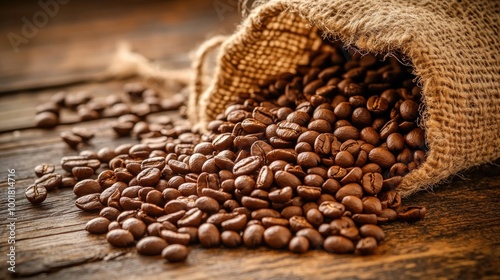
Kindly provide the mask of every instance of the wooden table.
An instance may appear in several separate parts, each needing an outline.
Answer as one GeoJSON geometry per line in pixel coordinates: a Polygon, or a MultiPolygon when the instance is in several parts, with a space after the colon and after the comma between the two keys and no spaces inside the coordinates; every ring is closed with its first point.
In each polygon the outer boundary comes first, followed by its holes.
{"type": "MultiPolygon", "coordinates": [[[[321,251],[311,251],[303,255],[265,249],[205,249],[193,246],[186,263],[168,263],[159,257],[138,256],[134,248],[120,249],[111,247],[101,235],[90,235],[84,229],[85,223],[95,215],[79,211],[74,205],[74,195],[70,189],[61,189],[50,193],[46,201],[38,206],[33,206],[24,199],[24,189],[35,180],[33,166],[43,162],[58,164],[61,157],[79,153],[66,147],[59,137],[60,132],[71,128],[71,124],[63,124],[52,130],[34,129],[33,120],[35,107],[60,89],[72,92],[87,90],[97,96],[121,92],[124,81],[82,82],[94,78],[102,72],[112,56],[117,41],[126,40],[139,52],[169,68],[189,67],[188,52],[211,35],[232,32],[238,19],[236,8],[220,17],[214,9],[214,1],[122,1],[118,4],[93,1],[72,1],[59,7],[58,12],[26,43],[20,45],[17,54],[8,42],[0,45],[0,146],[0,202],[2,215],[0,249],[0,279],[19,277],[37,279],[134,279],[143,277],[169,279],[452,279],[500,279],[500,179],[500,166],[488,165],[472,169],[429,192],[421,192],[406,200],[406,204],[425,205],[429,212],[424,220],[413,224],[395,223],[385,226],[387,238],[374,256],[334,255],[321,251]],[[16,202],[15,206],[16,274],[7,272],[8,237],[10,233],[8,220],[7,169],[15,169],[16,202]]],[[[30,20],[42,7],[24,3],[2,4],[0,34],[22,33],[23,16],[30,20]]],[[[111,118],[80,123],[98,134],[85,149],[95,150],[135,141],[128,138],[116,138],[109,126],[111,118]]],[[[65,113],[67,123],[73,119],[70,113],[65,113]]],[[[226,0],[233,6],[235,1],[226,0]]]]}

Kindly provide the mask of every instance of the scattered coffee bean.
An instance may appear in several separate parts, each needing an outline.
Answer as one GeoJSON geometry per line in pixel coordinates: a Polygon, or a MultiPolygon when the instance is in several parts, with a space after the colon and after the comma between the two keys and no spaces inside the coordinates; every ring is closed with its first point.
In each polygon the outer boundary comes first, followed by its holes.
{"type": "Polygon", "coordinates": [[[46,199],[47,195],[47,189],[43,186],[39,185],[35,183],[35,184],[29,186],[25,191],[25,196],[29,202],[33,204],[37,204],[42,202],[46,199]]]}
{"type": "Polygon", "coordinates": [[[164,248],[161,254],[163,258],[171,262],[177,262],[184,261],[187,257],[189,253],[189,251],[187,247],[183,245],[179,244],[171,244],[164,248]]]}
{"type": "Polygon", "coordinates": [[[168,243],[163,239],[159,237],[155,236],[147,236],[138,241],[136,245],[136,248],[139,254],[144,255],[158,255],[162,254],[162,252],[168,245],[168,243]]]}

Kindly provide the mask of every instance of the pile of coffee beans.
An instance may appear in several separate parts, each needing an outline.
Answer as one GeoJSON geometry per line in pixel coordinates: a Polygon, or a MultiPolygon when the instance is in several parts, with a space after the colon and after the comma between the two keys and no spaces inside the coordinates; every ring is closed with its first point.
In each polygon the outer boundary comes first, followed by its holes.
{"type": "MultiPolygon", "coordinates": [[[[64,157],[60,164],[69,175],[54,174],[54,165],[36,166],[35,171],[40,178],[26,190],[26,197],[35,204],[44,201],[47,191],[58,186],[73,187],[77,207],[84,211],[100,213],[98,217],[89,221],[85,229],[94,234],[105,234],[108,242],[116,247],[135,246],[142,255],[161,255],[169,261],[183,261],[188,255],[187,245],[199,243],[204,247],[266,247],[300,253],[321,248],[332,253],[373,254],[386,235],[380,225],[397,220],[414,221],[424,218],[426,209],[419,206],[404,207],[396,190],[404,175],[418,167],[426,158],[424,131],[417,125],[420,107],[420,88],[415,85],[411,70],[392,58],[383,60],[373,55],[346,54],[340,46],[328,44],[312,56],[309,64],[298,66],[296,73],[283,73],[263,82],[258,90],[243,96],[209,124],[207,133],[194,133],[188,123],[174,123],[167,117],[153,123],[143,121],[140,114],[123,113],[112,127],[118,135],[134,135],[141,143],[102,149],[96,152],[83,151],[79,156],[64,157]],[[95,177],[97,168],[105,168],[95,177]]],[[[145,89],[137,87],[131,96],[143,97],[145,89]]]]}

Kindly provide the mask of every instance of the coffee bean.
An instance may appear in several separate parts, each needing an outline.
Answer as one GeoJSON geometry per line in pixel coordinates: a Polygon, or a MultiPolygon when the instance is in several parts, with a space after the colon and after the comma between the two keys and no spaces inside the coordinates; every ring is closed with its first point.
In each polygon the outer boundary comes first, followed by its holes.
{"type": "Polygon", "coordinates": [[[375,195],[379,193],[382,189],[383,183],[383,178],[381,174],[379,173],[367,173],[363,176],[362,183],[363,189],[367,194],[371,195],[375,195]]]}
{"type": "Polygon", "coordinates": [[[345,210],[345,208],[343,204],[337,202],[331,201],[325,201],[319,205],[318,210],[322,213],[324,217],[333,219],[341,217],[345,210]]]}
{"type": "Polygon", "coordinates": [[[277,135],[284,140],[291,141],[297,140],[301,133],[301,126],[295,123],[286,121],[283,121],[278,124],[278,127],[276,131],[277,135]]]}
{"type": "Polygon", "coordinates": [[[263,234],[264,238],[264,240],[269,247],[276,249],[281,249],[287,247],[292,237],[290,230],[283,226],[282,226],[276,225],[278,226],[272,226],[266,229],[263,234]]]}
{"type": "Polygon", "coordinates": [[[252,174],[257,171],[260,167],[262,163],[262,161],[260,157],[256,156],[253,156],[246,158],[236,163],[233,169],[233,171],[234,175],[238,176],[243,175],[248,175],[252,174]]]}
{"type": "Polygon", "coordinates": [[[419,106],[415,101],[411,100],[405,100],[400,104],[399,111],[401,116],[404,120],[412,122],[415,121],[419,114],[418,108],[419,106]]]}
{"type": "Polygon", "coordinates": [[[140,184],[144,186],[152,186],[156,184],[159,180],[161,176],[161,172],[159,169],[155,168],[146,168],[137,175],[137,179],[139,183],[140,184]]]}
{"type": "Polygon", "coordinates": [[[135,239],[138,239],[142,237],[146,232],[146,224],[142,221],[136,218],[128,218],[121,223],[123,229],[127,230],[133,235],[135,239]]]}
{"type": "Polygon", "coordinates": [[[168,243],[163,239],[159,237],[155,236],[148,236],[138,241],[136,245],[136,248],[139,254],[144,255],[158,255],[162,254],[162,252],[168,245],[168,243]]]}
{"type": "Polygon", "coordinates": [[[98,217],[91,220],[87,223],[85,228],[89,233],[96,234],[100,234],[108,232],[108,227],[111,221],[104,217],[98,217]]]}
{"type": "Polygon", "coordinates": [[[220,245],[221,241],[219,230],[213,224],[207,223],[203,223],[198,229],[198,236],[200,244],[204,247],[215,247],[220,245]]]}
{"type": "Polygon", "coordinates": [[[29,186],[25,191],[25,196],[29,202],[33,204],[37,204],[42,202],[46,199],[47,195],[47,189],[43,186],[39,185],[35,183],[35,184],[29,186]]]}
{"type": "Polygon", "coordinates": [[[178,244],[186,246],[188,245],[191,239],[190,235],[187,233],[174,232],[174,231],[166,229],[160,231],[160,237],[167,241],[168,244],[178,244]]]}
{"type": "Polygon", "coordinates": [[[368,237],[360,239],[356,245],[356,251],[364,255],[373,254],[375,250],[377,247],[377,241],[372,237],[368,237]]]}
{"type": "Polygon", "coordinates": [[[96,180],[90,179],[86,179],[79,182],[74,186],[73,191],[77,197],[81,197],[83,196],[102,192],[102,189],[100,185],[96,180]]]}
{"type": "Polygon", "coordinates": [[[116,220],[120,213],[121,212],[117,209],[112,207],[105,207],[100,211],[99,216],[100,216],[107,219],[107,220],[112,221],[116,220]]]}
{"type": "Polygon", "coordinates": [[[377,147],[377,148],[372,149],[369,154],[369,159],[370,161],[379,165],[384,168],[387,168],[393,165],[396,161],[396,159],[394,155],[388,150],[384,148],[377,147]]]}
{"type": "Polygon", "coordinates": [[[377,242],[380,242],[384,240],[385,236],[385,234],[382,229],[378,226],[371,224],[365,224],[359,228],[360,232],[361,235],[365,237],[371,237],[375,238],[377,242]]]}
{"type": "Polygon", "coordinates": [[[132,245],[134,242],[134,238],[132,234],[127,230],[121,229],[113,229],[108,232],[106,236],[106,240],[112,245],[118,247],[126,247],[132,245]]]}
{"type": "Polygon", "coordinates": [[[218,202],[214,199],[209,197],[200,197],[196,199],[195,206],[201,210],[202,211],[208,213],[216,213],[220,208],[220,206],[218,202]]]}
{"type": "Polygon", "coordinates": [[[398,213],[397,214],[397,219],[402,220],[408,222],[414,222],[420,220],[424,218],[426,213],[426,209],[425,207],[417,206],[410,206],[404,208],[398,213]]]}
{"type": "Polygon", "coordinates": [[[99,160],[95,159],[88,159],[87,157],[81,156],[71,156],[67,157],[63,157],[61,160],[61,165],[64,170],[70,173],[74,167],[83,166],[91,167],[91,168],[95,170],[100,167],[101,162],[99,160]]]}
{"type": "Polygon", "coordinates": [[[403,137],[400,133],[393,133],[388,136],[386,141],[388,150],[395,153],[402,151],[404,149],[405,141],[403,137]]]}
{"type": "Polygon", "coordinates": [[[49,191],[58,187],[59,187],[62,181],[62,176],[59,174],[54,173],[50,173],[45,175],[44,175],[36,180],[35,179],[35,184],[43,187],[49,191]]]}
{"type": "Polygon", "coordinates": [[[331,253],[342,254],[349,253],[353,252],[355,248],[353,242],[347,238],[340,236],[330,236],[326,238],[324,242],[323,247],[326,251],[331,253]]]}
{"type": "Polygon", "coordinates": [[[290,241],[289,246],[289,250],[294,253],[302,254],[308,251],[310,243],[308,239],[306,237],[302,236],[294,236],[290,241]]]}
{"type": "Polygon", "coordinates": [[[75,205],[80,209],[84,211],[91,212],[100,211],[105,206],[100,202],[99,198],[100,194],[98,193],[92,193],[94,194],[90,194],[84,195],[80,197],[75,201],[75,205]]]}
{"type": "Polygon", "coordinates": [[[241,214],[229,219],[222,222],[221,221],[221,226],[223,230],[227,230],[236,231],[238,232],[244,229],[247,224],[247,216],[243,214],[241,214]]]}
{"type": "Polygon", "coordinates": [[[51,164],[44,164],[46,163],[38,165],[34,168],[35,174],[39,177],[41,177],[47,174],[52,173],[55,171],[55,166],[51,164]]]}
{"type": "Polygon", "coordinates": [[[170,262],[177,262],[184,261],[187,257],[189,253],[189,251],[187,247],[183,245],[179,244],[171,244],[164,248],[161,254],[163,258],[164,258],[170,262]]]}
{"type": "Polygon", "coordinates": [[[286,171],[277,171],[275,174],[275,182],[282,188],[286,187],[288,186],[293,188],[291,189],[294,189],[299,185],[301,184],[301,181],[294,175],[286,171]]]}
{"type": "Polygon", "coordinates": [[[424,147],[425,143],[425,138],[424,131],[420,128],[415,128],[405,135],[404,140],[405,138],[405,142],[410,148],[415,149],[424,147]]]}
{"type": "Polygon", "coordinates": [[[333,134],[339,141],[344,142],[350,139],[356,140],[359,139],[359,133],[358,129],[353,126],[347,125],[348,126],[343,126],[336,129],[335,130],[333,134]]]}
{"type": "Polygon", "coordinates": [[[55,112],[43,111],[45,112],[40,112],[35,115],[35,123],[36,127],[43,128],[52,128],[58,125],[59,123],[59,119],[58,114],[54,113],[55,112]]]}
{"type": "Polygon", "coordinates": [[[355,196],[359,198],[363,197],[363,190],[361,186],[359,184],[355,183],[350,183],[345,185],[337,191],[335,195],[335,199],[338,201],[342,201],[342,199],[346,196],[355,196]]]}

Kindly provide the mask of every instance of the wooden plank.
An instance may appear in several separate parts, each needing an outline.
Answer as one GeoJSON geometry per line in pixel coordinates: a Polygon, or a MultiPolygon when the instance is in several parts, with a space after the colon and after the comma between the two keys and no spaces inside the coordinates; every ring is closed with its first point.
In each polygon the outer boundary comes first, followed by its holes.
{"type": "MultiPolygon", "coordinates": [[[[239,16],[235,8],[228,11],[220,18],[211,1],[181,0],[173,1],[122,1],[118,4],[110,1],[93,1],[72,1],[59,7],[58,12],[50,18],[47,24],[39,27],[31,38],[23,36],[23,18],[33,23],[32,16],[43,11],[37,1],[29,3],[17,2],[10,2],[0,9],[1,26],[0,24],[0,34],[15,34],[26,37],[27,43],[19,44],[17,53],[7,37],[0,41],[0,92],[13,91],[71,83],[99,76],[109,63],[115,51],[117,42],[129,41],[134,49],[149,58],[163,62],[167,68],[176,68],[188,66],[190,62],[186,53],[194,49],[205,39],[212,35],[232,32],[239,16]]],[[[236,1],[228,1],[234,5],[236,1]]]]}

